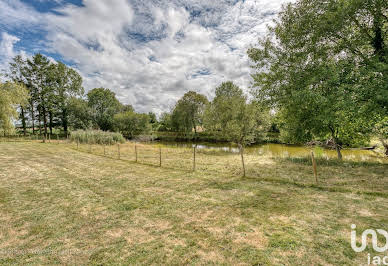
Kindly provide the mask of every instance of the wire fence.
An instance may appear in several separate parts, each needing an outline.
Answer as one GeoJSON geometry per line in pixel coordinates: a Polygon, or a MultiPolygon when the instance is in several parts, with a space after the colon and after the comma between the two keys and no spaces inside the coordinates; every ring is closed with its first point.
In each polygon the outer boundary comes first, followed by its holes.
{"type": "MultiPolygon", "coordinates": [[[[197,150],[195,144],[191,147],[183,147],[167,146],[156,143],[137,143],[128,141],[123,144],[107,145],[73,143],[64,136],[53,135],[48,137],[40,136],[23,137],[19,136],[0,138],[0,142],[40,142],[44,140],[51,145],[61,145],[61,147],[115,159],[169,169],[181,170],[190,172],[194,171],[209,174],[216,173],[228,176],[242,176],[243,172],[241,157],[239,153],[203,148],[197,150]]],[[[332,186],[343,185],[346,178],[346,186],[350,187],[359,188],[360,180],[357,166],[365,166],[378,173],[384,170],[387,164],[354,162],[354,163],[325,160],[321,158],[315,158],[313,153],[308,157],[289,157],[285,158],[273,157],[263,154],[246,152],[244,158],[247,178],[260,178],[264,180],[306,185],[318,185],[332,186]]],[[[366,185],[375,191],[378,186],[382,189],[388,188],[383,178],[376,174],[375,178],[366,185]]]]}

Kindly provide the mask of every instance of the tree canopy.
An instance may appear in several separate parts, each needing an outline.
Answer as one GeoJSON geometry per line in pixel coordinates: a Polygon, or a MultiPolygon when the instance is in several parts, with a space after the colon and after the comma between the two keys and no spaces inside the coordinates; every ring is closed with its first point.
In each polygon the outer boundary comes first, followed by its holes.
{"type": "Polygon", "coordinates": [[[19,83],[9,82],[4,83],[0,83],[0,127],[5,135],[12,133],[14,128],[13,120],[18,118],[17,106],[26,106],[28,98],[28,93],[26,89],[23,85],[19,83]]]}
{"type": "Polygon", "coordinates": [[[259,101],[268,103],[282,114],[284,127],[293,141],[304,141],[314,138],[323,138],[330,136],[335,142],[339,157],[341,158],[340,144],[349,145],[367,140],[376,121],[374,113],[386,113],[388,104],[388,83],[387,46],[388,42],[387,25],[388,2],[383,0],[368,0],[320,1],[301,0],[285,6],[274,26],[269,29],[269,35],[260,40],[259,47],[250,49],[248,54],[255,64],[257,71],[253,76],[256,88],[255,95],[259,101]]]}
{"type": "Polygon", "coordinates": [[[172,121],[172,125],[175,129],[179,131],[192,132],[193,128],[196,134],[198,126],[202,125],[203,121],[203,115],[205,108],[208,103],[208,99],[204,95],[197,93],[193,91],[188,91],[190,92],[185,93],[183,97],[178,101],[172,113],[171,119],[172,121]]]}
{"type": "Polygon", "coordinates": [[[116,97],[114,92],[108,89],[104,88],[97,88],[90,90],[87,94],[88,104],[91,109],[93,118],[95,123],[97,124],[100,129],[105,130],[113,130],[113,116],[118,113],[119,113],[122,108],[121,104],[116,97]]]}

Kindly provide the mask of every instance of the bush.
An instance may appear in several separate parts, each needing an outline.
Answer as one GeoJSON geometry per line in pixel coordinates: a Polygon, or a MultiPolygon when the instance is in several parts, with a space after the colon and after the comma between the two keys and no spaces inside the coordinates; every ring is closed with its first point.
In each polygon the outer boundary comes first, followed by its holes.
{"type": "Polygon", "coordinates": [[[71,132],[70,136],[70,140],[76,142],[78,139],[79,143],[95,144],[102,144],[111,145],[117,143],[123,143],[125,142],[125,138],[123,137],[121,133],[109,132],[107,132],[99,130],[79,130],[71,132]]]}

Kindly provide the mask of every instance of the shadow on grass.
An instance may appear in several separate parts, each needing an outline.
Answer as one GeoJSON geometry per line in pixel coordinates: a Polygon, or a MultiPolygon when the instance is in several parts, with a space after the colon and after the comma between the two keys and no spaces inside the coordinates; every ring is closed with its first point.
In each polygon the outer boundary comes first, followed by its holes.
{"type": "MultiPolygon", "coordinates": [[[[364,161],[352,161],[335,159],[315,158],[316,163],[321,166],[330,166],[351,167],[375,167],[388,166],[388,160],[387,163],[376,162],[364,161]]],[[[305,157],[295,158],[289,157],[291,158],[276,158],[274,159],[280,162],[289,162],[306,165],[310,165],[312,164],[311,159],[311,157],[305,157]]]]}

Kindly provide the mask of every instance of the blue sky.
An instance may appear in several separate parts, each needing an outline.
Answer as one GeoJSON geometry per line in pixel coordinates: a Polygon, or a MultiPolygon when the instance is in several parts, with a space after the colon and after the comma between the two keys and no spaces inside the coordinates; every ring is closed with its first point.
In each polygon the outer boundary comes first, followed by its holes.
{"type": "Polygon", "coordinates": [[[39,52],[55,60],[64,62],[78,70],[82,76],[86,90],[96,87],[106,87],[112,89],[123,103],[132,104],[137,111],[144,112],[153,111],[157,113],[170,110],[177,99],[190,89],[204,94],[211,98],[217,85],[230,79],[247,91],[251,83],[250,74],[251,70],[245,50],[257,43],[257,39],[266,32],[266,27],[276,16],[282,5],[292,0],[172,0],[168,1],[148,0],[0,0],[0,68],[4,69],[12,57],[18,54],[28,57],[39,52]]]}

